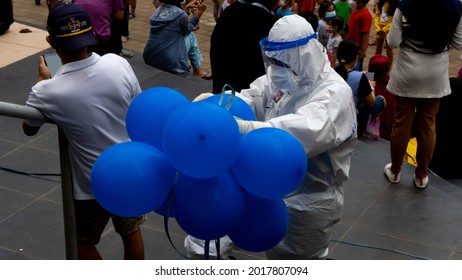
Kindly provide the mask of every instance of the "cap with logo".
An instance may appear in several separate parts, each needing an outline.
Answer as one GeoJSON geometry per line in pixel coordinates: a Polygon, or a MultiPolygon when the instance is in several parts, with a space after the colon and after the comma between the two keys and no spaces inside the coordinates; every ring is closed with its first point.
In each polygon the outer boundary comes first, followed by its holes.
{"type": "Polygon", "coordinates": [[[96,36],[92,27],[88,13],[80,6],[70,3],[61,3],[53,7],[48,16],[47,23],[47,30],[59,46],[68,51],[74,51],[89,46],[97,44],[96,36]]]}

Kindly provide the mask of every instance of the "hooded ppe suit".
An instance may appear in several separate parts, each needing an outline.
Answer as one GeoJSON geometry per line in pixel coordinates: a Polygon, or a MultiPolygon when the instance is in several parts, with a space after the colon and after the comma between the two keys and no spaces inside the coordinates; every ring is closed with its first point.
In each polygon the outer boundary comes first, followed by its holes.
{"type": "Polygon", "coordinates": [[[289,211],[289,229],[283,240],[275,247],[266,253],[269,259],[318,259],[327,257],[329,243],[333,227],[340,219],[343,207],[343,196],[342,183],[349,178],[350,157],[356,141],[356,115],[352,92],[349,86],[330,66],[325,50],[316,38],[312,26],[304,19],[295,14],[279,19],[270,31],[268,38],[261,41],[264,58],[267,62],[267,74],[254,81],[249,88],[240,92],[239,96],[252,106],[261,124],[255,127],[271,126],[285,130],[297,138],[305,148],[308,160],[308,166],[305,178],[295,191],[284,198],[289,211]]]}

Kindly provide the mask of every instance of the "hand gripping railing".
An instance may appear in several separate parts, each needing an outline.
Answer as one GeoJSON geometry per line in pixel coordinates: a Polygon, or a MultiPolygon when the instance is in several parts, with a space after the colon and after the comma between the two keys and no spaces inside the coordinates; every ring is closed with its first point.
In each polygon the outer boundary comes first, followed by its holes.
{"type": "MultiPolygon", "coordinates": [[[[73,199],[72,180],[69,162],[68,151],[68,146],[67,139],[61,129],[58,126],[59,147],[61,178],[62,199],[63,207],[63,213],[65,237],[66,255],[66,259],[77,259],[77,248],[76,227],[74,205],[73,199]]],[[[0,115],[22,119],[39,120],[44,121],[49,123],[53,123],[53,121],[47,118],[38,110],[34,108],[5,102],[0,102],[0,115]]]]}

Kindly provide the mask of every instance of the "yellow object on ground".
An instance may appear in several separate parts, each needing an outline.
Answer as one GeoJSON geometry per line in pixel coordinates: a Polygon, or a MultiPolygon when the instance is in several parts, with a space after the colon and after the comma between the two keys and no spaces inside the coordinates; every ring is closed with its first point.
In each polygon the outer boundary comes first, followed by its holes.
{"type": "Polygon", "coordinates": [[[417,141],[415,137],[413,138],[411,138],[408,144],[405,156],[404,155],[404,160],[410,164],[417,166],[416,157],[417,145],[417,141]]]}

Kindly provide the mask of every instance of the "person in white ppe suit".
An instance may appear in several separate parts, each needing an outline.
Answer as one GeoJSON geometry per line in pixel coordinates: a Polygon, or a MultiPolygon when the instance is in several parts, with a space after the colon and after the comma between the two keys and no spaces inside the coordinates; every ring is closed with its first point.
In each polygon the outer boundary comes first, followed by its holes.
{"type": "Polygon", "coordinates": [[[327,257],[330,238],[333,227],[340,219],[343,207],[343,194],[342,183],[348,179],[350,166],[350,157],[356,142],[356,115],[352,92],[349,86],[330,66],[326,51],[316,38],[316,34],[310,24],[303,18],[295,14],[279,19],[270,31],[268,38],[261,42],[267,73],[253,82],[248,89],[241,91],[239,95],[253,107],[260,122],[238,121],[242,133],[261,127],[273,127],[282,129],[290,133],[298,139],[304,147],[308,158],[308,166],[305,178],[294,192],[284,198],[289,211],[289,228],[283,240],[265,255],[270,259],[322,259],[327,257]]]}
{"type": "MultiPolygon", "coordinates": [[[[297,138],[305,148],[308,160],[308,166],[305,178],[295,191],[284,198],[289,211],[289,227],[284,239],[274,248],[266,252],[268,259],[323,259],[327,257],[330,238],[333,227],[340,219],[343,207],[343,196],[342,183],[349,178],[350,157],[357,139],[356,113],[351,88],[331,67],[324,47],[320,44],[312,27],[305,19],[297,15],[289,15],[278,20],[269,32],[269,36],[260,42],[266,66],[267,74],[258,78],[246,89],[235,95],[243,99],[254,109],[258,121],[249,121],[237,120],[242,134],[255,129],[265,127],[273,127],[285,130],[297,138]]],[[[200,95],[196,100],[206,98],[200,95]]]]}

